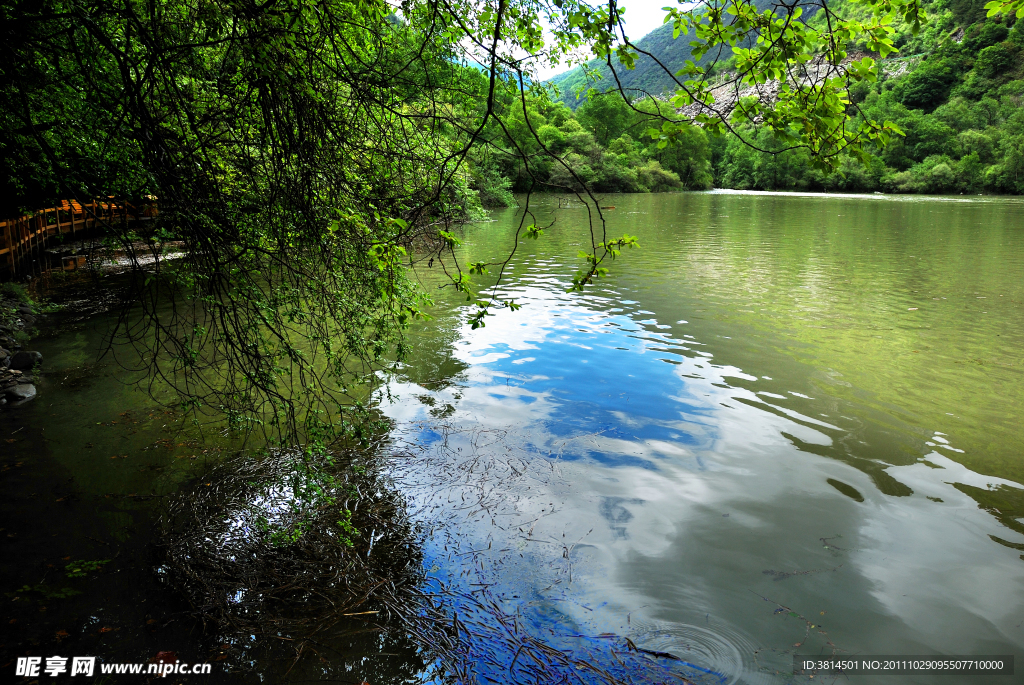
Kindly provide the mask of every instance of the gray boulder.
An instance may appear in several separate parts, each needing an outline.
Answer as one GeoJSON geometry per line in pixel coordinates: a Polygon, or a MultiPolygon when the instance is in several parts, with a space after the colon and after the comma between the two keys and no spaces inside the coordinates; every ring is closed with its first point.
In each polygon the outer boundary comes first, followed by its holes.
{"type": "Polygon", "coordinates": [[[36,396],[36,389],[34,385],[30,384],[19,384],[8,388],[5,391],[6,398],[13,402],[28,400],[36,396]]]}
{"type": "Polygon", "coordinates": [[[37,363],[41,364],[42,360],[42,353],[35,351],[19,351],[11,359],[10,368],[17,370],[24,370],[33,368],[37,363]]]}

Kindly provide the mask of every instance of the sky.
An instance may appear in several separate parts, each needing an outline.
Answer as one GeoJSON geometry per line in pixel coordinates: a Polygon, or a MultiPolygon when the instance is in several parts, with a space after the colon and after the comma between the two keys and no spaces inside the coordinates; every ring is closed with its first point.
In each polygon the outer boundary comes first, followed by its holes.
{"type": "Polygon", "coordinates": [[[662,24],[666,13],[662,8],[676,6],[675,0],[620,0],[621,6],[625,8],[624,17],[628,37],[634,41],[639,39],[662,24]]]}
{"type": "MultiPolygon", "coordinates": [[[[662,24],[666,13],[662,8],[677,5],[676,0],[619,0],[620,6],[625,9],[623,16],[626,29],[626,35],[635,42],[662,24]]],[[[563,72],[567,70],[564,65],[553,68],[542,66],[539,70],[538,76],[542,79],[546,79],[563,72]]]]}

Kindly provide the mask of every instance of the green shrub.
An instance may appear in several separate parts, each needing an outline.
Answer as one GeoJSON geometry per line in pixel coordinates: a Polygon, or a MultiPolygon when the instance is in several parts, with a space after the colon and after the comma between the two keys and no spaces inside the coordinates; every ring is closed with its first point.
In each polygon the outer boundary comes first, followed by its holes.
{"type": "Polygon", "coordinates": [[[649,160],[647,163],[637,169],[638,180],[640,184],[651,192],[663,192],[682,189],[683,185],[680,180],[679,175],[672,171],[664,169],[657,160],[649,160]]]}
{"type": "Polygon", "coordinates": [[[7,282],[0,285],[0,291],[4,295],[19,301],[25,304],[34,305],[35,303],[28,294],[24,287],[16,283],[11,282],[7,282]]]}
{"type": "Polygon", "coordinates": [[[910,73],[896,80],[891,89],[897,101],[911,109],[923,109],[929,111],[945,101],[957,79],[957,75],[953,64],[947,59],[926,62],[910,73]]]}
{"type": "Polygon", "coordinates": [[[974,68],[981,76],[992,78],[1010,69],[1015,64],[1017,53],[1004,42],[982,49],[975,61],[974,68]]]}
{"type": "Polygon", "coordinates": [[[982,24],[976,24],[969,29],[966,37],[962,44],[964,49],[969,53],[973,53],[1006,40],[1010,32],[1008,28],[1001,23],[997,23],[993,21],[987,21],[982,24]]]}
{"type": "Polygon", "coordinates": [[[565,149],[566,141],[565,135],[560,129],[555,126],[550,124],[546,124],[537,130],[537,136],[548,150],[555,153],[558,153],[565,149]]]}

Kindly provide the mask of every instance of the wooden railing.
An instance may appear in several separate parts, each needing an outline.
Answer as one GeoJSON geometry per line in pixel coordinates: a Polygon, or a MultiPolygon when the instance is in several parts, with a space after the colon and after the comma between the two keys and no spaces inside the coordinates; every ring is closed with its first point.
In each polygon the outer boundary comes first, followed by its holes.
{"type": "Polygon", "coordinates": [[[155,217],[157,213],[155,198],[148,198],[138,206],[125,202],[117,203],[111,198],[105,200],[96,200],[83,204],[76,200],[62,201],[59,205],[39,210],[32,214],[0,222],[0,264],[5,265],[9,275],[17,275],[22,268],[22,264],[28,257],[44,247],[50,238],[71,234],[72,238],[79,232],[102,225],[149,219],[155,217]]]}

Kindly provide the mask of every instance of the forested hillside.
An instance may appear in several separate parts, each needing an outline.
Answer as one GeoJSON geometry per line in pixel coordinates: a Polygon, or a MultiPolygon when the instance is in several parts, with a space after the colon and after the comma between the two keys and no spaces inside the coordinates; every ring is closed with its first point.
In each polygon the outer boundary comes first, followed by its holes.
{"type": "MultiPolygon", "coordinates": [[[[662,25],[636,42],[638,47],[654,55],[673,73],[681,68],[686,60],[691,58],[688,42],[694,38],[691,33],[674,40],[672,25],[662,25]]],[[[617,69],[623,87],[637,92],[641,91],[659,96],[674,89],[675,84],[672,78],[652,60],[642,56],[633,70],[617,69]]],[[[578,91],[589,83],[583,67],[577,67],[552,78],[550,82],[559,89],[560,100],[575,109],[586,96],[578,91]]],[[[598,60],[592,60],[588,66],[600,74],[604,83],[594,84],[601,90],[612,88],[615,84],[607,65],[598,60]]]]}
{"type": "MultiPolygon", "coordinates": [[[[896,42],[902,56],[882,62],[882,75],[876,83],[862,82],[851,90],[851,101],[860,108],[861,117],[892,121],[904,132],[883,150],[874,150],[873,159],[866,165],[846,156],[837,171],[828,176],[812,168],[808,154],[796,149],[771,156],[721,138],[712,140],[716,186],[733,188],[874,191],[913,193],[1023,193],[1024,185],[1024,24],[999,17],[986,19],[982,2],[937,0],[926,5],[931,20],[916,37],[907,26],[897,23],[896,42]]],[[[782,147],[761,133],[756,139],[767,149],[782,147]]],[[[841,11],[857,11],[857,5],[839,5],[841,11]]]]}
{"type": "MultiPolygon", "coordinates": [[[[930,19],[915,36],[909,26],[896,20],[894,42],[899,52],[882,61],[877,82],[862,81],[850,90],[851,103],[859,111],[853,123],[864,118],[895,123],[902,132],[886,148],[867,147],[873,158],[866,164],[844,153],[838,169],[830,174],[815,167],[807,149],[788,149],[768,130],[742,125],[739,130],[765,152],[756,150],[733,136],[708,137],[714,186],[744,189],[784,189],[899,192],[904,193],[1023,193],[1024,182],[1024,25],[1011,17],[986,18],[983,0],[935,0],[924,3],[930,19]]],[[[682,46],[688,44],[685,35],[672,42],[671,25],[662,26],[638,43],[673,64],[684,61],[682,46]]],[[[657,92],[670,86],[658,78],[661,71],[640,59],[634,71],[622,70],[622,86],[657,92]]],[[[600,141],[599,129],[613,126],[616,117],[593,118],[586,115],[596,104],[579,104],[578,117],[600,141]]],[[[583,71],[575,70],[552,80],[564,94],[583,80],[583,71]]],[[[867,11],[858,5],[839,0],[831,6],[848,17],[867,11]]],[[[690,149],[693,165],[700,166],[701,144],[690,149]]],[[[851,55],[868,54],[864,44],[850,44],[851,55]]],[[[599,107],[615,109],[605,101],[599,107]]]]}
{"type": "MultiPolygon", "coordinates": [[[[673,40],[673,25],[664,24],[638,40],[634,38],[637,48],[654,56],[656,61],[644,55],[639,56],[634,69],[628,70],[616,64],[616,72],[623,89],[637,97],[647,94],[658,96],[674,91],[677,85],[671,75],[683,67],[687,60],[692,59],[690,43],[695,38],[692,29],[673,40]]],[[[561,101],[574,109],[582,103],[585,96],[578,92],[588,84],[586,72],[582,67],[577,67],[552,78],[549,82],[558,87],[561,101]]],[[[618,87],[608,65],[600,60],[592,60],[587,67],[601,75],[601,82],[593,84],[598,90],[604,91],[618,87]]],[[[727,48],[713,50],[695,62],[706,67],[714,62],[725,63],[732,55],[732,51],[727,48]]],[[[818,5],[806,6],[802,20],[807,21],[816,13],[818,5]]],[[[753,4],[762,10],[771,6],[774,0],[756,0],[753,4]]]]}

